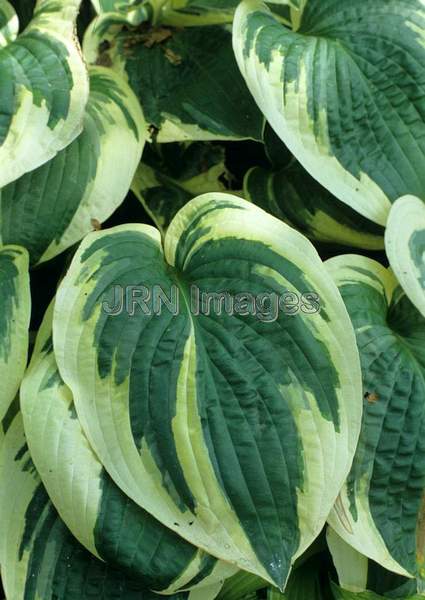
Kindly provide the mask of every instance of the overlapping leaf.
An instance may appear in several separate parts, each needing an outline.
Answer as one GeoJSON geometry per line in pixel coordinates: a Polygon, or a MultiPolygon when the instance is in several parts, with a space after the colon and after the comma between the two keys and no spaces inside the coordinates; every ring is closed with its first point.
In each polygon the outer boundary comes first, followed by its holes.
{"type": "Polygon", "coordinates": [[[291,30],[281,25],[260,0],[243,0],[236,12],[233,31],[235,51],[239,66],[257,103],[277,133],[312,176],[350,207],[379,224],[385,225],[392,202],[406,193],[425,197],[425,74],[422,66],[425,61],[425,8],[422,0],[305,0],[291,30]]]}
{"type": "Polygon", "coordinates": [[[232,51],[231,34],[226,28],[220,26],[185,28],[154,27],[146,20],[149,16],[144,5],[130,10],[129,14],[111,13],[100,16],[87,31],[84,42],[84,52],[88,62],[110,66],[126,75],[131,86],[139,98],[146,118],[156,136],[158,142],[197,140],[210,140],[261,139],[264,123],[263,117],[252,98],[240,74],[232,51]]]}
{"type": "Polygon", "coordinates": [[[77,417],[71,392],[64,383],[57,369],[51,338],[51,321],[53,309],[51,305],[40,330],[30,367],[25,377],[21,390],[22,408],[26,437],[32,458],[49,496],[64,522],[76,538],[94,555],[99,557],[111,566],[122,570],[132,577],[142,581],[146,587],[171,593],[180,588],[202,587],[205,600],[209,598],[207,588],[213,586],[216,592],[220,589],[224,578],[233,574],[234,568],[219,562],[185,541],[135,504],[113,483],[87,441],[77,417]]]}
{"type": "Polygon", "coordinates": [[[411,578],[407,578],[387,570],[357,551],[343,540],[332,528],[327,527],[327,541],[338,576],[339,584],[343,591],[356,594],[369,593],[378,594],[379,598],[384,597],[403,600],[414,597],[421,588],[421,581],[411,578]]]}
{"type": "Polygon", "coordinates": [[[384,247],[384,228],[365,218],[339,201],[307,173],[300,163],[293,161],[285,168],[275,171],[259,167],[255,167],[248,172],[245,178],[244,185],[245,197],[277,217],[299,230],[313,240],[337,243],[367,249],[379,249],[384,247]]]}
{"type": "Polygon", "coordinates": [[[32,263],[42,262],[52,258],[79,240],[109,217],[125,198],[142,153],[147,131],[137,99],[123,79],[115,73],[103,67],[91,67],[90,78],[90,97],[84,120],[84,130],[77,139],[50,161],[0,190],[0,239],[5,243],[20,244],[28,249],[32,263]]]}
{"type": "Polygon", "coordinates": [[[1,384],[0,393],[0,421],[4,417],[17,392],[26,367],[28,348],[28,333],[31,309],[28,267],[28,255],[24,249],[16,246],[0,246],[0,380],[1,384]]]}
{"type": "Polygon", "coordinates": [[[394,275],[375,261],[363,257],[346,255],[331,259],[327,265],[341,292],[355,328],[362,367],[364,398],[364,415],[360,439],[350,474],[330,517],[330,524],[346,542],[387,569],[406,576],[423,577],[425,540],[424,535],[425,449],[425,320],[401,290],[394,275]]]}
{"type": "Polygon", "coordinates": [[[33,19],[24,32],[16,39],[0,49],[0,104],[2,108],[0,118],[0,188],[13,181],[25,173],[34,169],[53,157],[80,133],[88,94],[88,81],[86,69],[74,32],[76,16],[81,0],[38,0],[33,19]]]}
{"type": "Polygon", "coordinates": [[[213,146],[208,143],[195,142],[187,146],[183,144],[171,144],[161,145],[155,152],[148,148],[143,157],[143,161],[138,168],[131,188],[163,235],[177,212],[194,197],[204,193],[222,191],[226,189],[222,179],[226,176],[227,172],[224,162],[224,149],[219,146],[213,146]]]}
{"type": "Polygon", "coordinates": [[[412,302],[425,318],[425,203],[418,198],[407,196],[399,199],[392,207],[388,221],[385,237],[386,250],[391,266],[401,285],[412,302]]]}
{"type": "Polygon", "coordinates": [[[292,562],[319,532],[351,464],[360,424],[361,396],[358,357],[351,325],[337,290],[309,242],[303,236],[251,204],[227,194],[207,194],[191,201],[179,212],[166,232],[163,251],[158,231],[144,225],[125,225],[85,238],[60,289],[55,307],[54,344],[60,372],[73,394],[79,418],[94,449],[114,480],[131,498],[180,535],[214,555],[283,586],[292,562]],[[163,306],[160,314],[152,305],[135,307],[133,303],[112,315],[109,304],[117,285],[130,292],[139,285],[139,296],[149,290],[180,298],[180,306],[163,306]],[[274,316],[260,301],[265,293],[286,301],[313,290],[320,297],[321,311],[310,296],[302,296],[296,314],[289,317],[285,308],[274,316]],[[206,303],[188,299],[192,292],[227,292],[237,303],[237,310],[208,310],[206,303]],[[255,306],[241,302],[248,291],[257,297],[255,306]]]}
{"type": "MultiPolygon", "coordinates": [[[[1,452],[0,491],[0,551],[2,583],[7,597],[14,600],[89,600],[156,600],[160,596],[146,590],[140,582],[109,566],[85,550],[70,533],[56,512],[41,482],[28,451],[21,417],[19,413],[8,428],[1,452]]],[[[175,600],[184,600],[188,595],[180,594],[171,597],[175,600]]]]}

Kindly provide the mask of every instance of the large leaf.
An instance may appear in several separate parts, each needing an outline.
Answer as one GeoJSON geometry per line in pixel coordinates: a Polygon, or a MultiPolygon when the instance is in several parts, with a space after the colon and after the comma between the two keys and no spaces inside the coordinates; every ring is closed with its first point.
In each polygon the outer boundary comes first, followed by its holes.
{"type": "MultiPolygon", "coordinates": [[[[2,448],[0,480],[0,552],[2,580],[7,599],[20,600],[110,600],[157,600],[159,596],[144,589],[140,582],[109,566],[85,550],[74,538],[59,517],[42,484],[29,454],[23,429],[22,416],[18,414],[8,429],[2,448]]],[[[172,596],[176,600],[183,600],[187,595],[172,596]]]]}
{"type": "Polygon", "coordinates": [[[392,268],[400,283],[412,302],[425,318],[425,204],[421,199],[410,196],[399,198],[392,207],[388,221],[385,237],[386,251],[392,268]]]}
{"type": "Polygon", "coordinates": [[[0,380],[1,384],[0,395],[0,421],[4,417],[17,392],[26,367],[28,347],[28,333],[31,309],[28,267],[28,254],[23,248],[12,246],[0,246],[0,380]]]}
{"type": "Polygon", "coordinates": [[[90,96],[84,119],[84,129],[77,139],[47,163],[0,190],[0,238],[3,243],[15,243],[26,247],[30,253],[32,263],[46,261],[78,241],[110,216],[121,203],[128,192],[134,174],[141,157],[147,131],[137,99],[122,77],[105,67],[92,67],[90,73],[90,96]]]}
{"type": "Polygon", "coordinates": [[[261,0],[243,0],[236,12],[234,24],[234,46],[239,66],[257,103],[274,129],[307,170],[338,198],[362,215],[384,226],[392,203],[405,193],[425,197],[425,73],[422,66],[425,61],[425,13],[423,0],[306,0],[302,11],[298,15],[298,26],[294,32],[279,24],[261,0]]]}
{"type": "Polygon", "coordinates": [[[0,104],[2,108],[0,118],[0,188],[55,156],[57,152],[65,147],[81,132],[83,118],[88,92],[88,81],[86,69],[74,32],[76,16],[81,0],[39,0],[36,6],[34,17],[28,27],[17,39],[0,49],[0,104]]]}
{"type": "Polygon", "coordinates": [[[232,51],[231,34],[226,28],[217,26],[182,29],[153,28],[147,23],[139,25],[144,13],[134,10],[131,17],[138,27],[132,27],[126,22],[131,18],[113,13],[104,15],[95,20],[87,32],[84,41],[84,52],[88,61],[107,65],[125,73],[131,86],[139,97],[146,119],[156,133],[158,142],[226,139],[231,140],[251,138],[261,140],[265,120],[254,102],[239,71],[232,51]]]}
{"type": "Polygon", "coordinates": [[[341,292],[355,328],[362,367],[364,398],[364,414],[361,435],[351,471],[330,518],[331,525],[346,542],[387,569],[406,576],[420,576],[425,565],[424,493],[425,485],[425,320],[405,296],[392,273],[373,260],[358,256],[348,255],[332,259],[326,263],[341,292]]]}
{"type": "Polygon", "coordinates": [[[361,408],[360,370],[352,327],[339,294],[310,243],[303,236],[251,204],[230,195],[216,193],[197,197],[180,210],[168,229],[162,249],[159,232],[146,225],[126,225],[85,237],[60,288],[55,308],[54,344],[61,375],[72,391],[79,418],[94,449],[116,483],[140,505],[185,538],[214,555],[283,586],[294,558],[303,551],[319,532],[349,469],[358,436],[361,408]],[[118,284],[128,291],[142,285],[149,291],[177,297],[160,311],[154,305],[119,311],[113,316],[106,307],[118,284]],[[235,307],[221,310],[205,299],[197,306],[198,293],[226,293],[235,307]],[[281,299],[281,310],[272,313],[271,305],[281,299]],[[319,296],[300,296],[311,290],[319,296]]]}
{"type": "Polygon", "coordinates": [[[15,11],[12,5],[6,0],[0,0],[0,47],[5,46],[16,38],[19,30],[19,21],[15,11]]]}
{"type": "Polygon", "coordinates": [[[89,444],[76,415],[72,394],[59,374],[53,352],[51,326],[53,303],[47,313],[38,335],[30,366],[21,387],[21,401],[26,436],[31,455],[50,498],[65,523],[76,538],[93,554],[115,567],[144,582],[145,586],[170,593],[182,588],[215,585],[219,590],[225,577],[233,574],[235,569],[207,555],[184,540],[138,506],[121,491],[110,478],[89,444]]]}
{"type": "Polygon", "coordinates": [[[367,249],[379,249],[384,247],[384,229],[351,209],[337,199],[308,174],[298,161],[294,161],[289,165],[281,170],[273,171],[259,167],[252,168],[246,175],[244,182],[245,197],[277,217],[296,228],[313,240],[342,244],[367,249]]]}
{"type": "Polygon", "coordinates": [[[226,189],[222,179],[228,173],[224,163],[225,157],[224,148],[220,146],[214,146],[209,143],[196,142],[189,144],[171,144],[161,145],[155,151],[148,147],[138,168],[131,188],[163,235],[177,212],[194,197],[204,193],[222,191],[226,189]]]}

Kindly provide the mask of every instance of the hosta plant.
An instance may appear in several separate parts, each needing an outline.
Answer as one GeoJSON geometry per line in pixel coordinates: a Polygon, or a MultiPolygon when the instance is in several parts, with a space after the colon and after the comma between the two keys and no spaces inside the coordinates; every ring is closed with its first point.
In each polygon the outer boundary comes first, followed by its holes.
{"type": "Polygon", "coordinates": [[[420,600],[425,594],[425,3],[419,0],[0,0],[0,572],[5,600],[199,600],[420,600]]]}

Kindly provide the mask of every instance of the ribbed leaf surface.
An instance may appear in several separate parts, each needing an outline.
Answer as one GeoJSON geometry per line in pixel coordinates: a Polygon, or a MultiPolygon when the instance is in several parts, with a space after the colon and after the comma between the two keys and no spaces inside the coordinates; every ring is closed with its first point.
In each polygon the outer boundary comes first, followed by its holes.
{"type": "Polygon", "coordinates": [[[20,244],[28,249],[32,263],[42,262],[52,258],[78,241],[108,218],[121,203],[128,192],[134,174],[141,157],[147,131],[137,99],[122,77],[105,67],[92,67],[90,73],[90,96],[84,119],[84,129],[78,138],[48,162],[0,190],[0,239],[5,243],[20,244]]]}
{"type": "Polygon", "coordinates": [[[310,243],[303,236],[251,204],[227,194],[207,194],[191,201],[179,212],[167,230],[163,250],[157,230],[143,225],[125,225],[85,238],[60,289],[55,307],[54,344],[60,372],[73,394],[79,418],[94,449],[116,483],[141,506],[179,534],[213,554],[283,586],[293,559],[309,545],[322,527],[350,465],[360,427],[361,397],[358,357],[351,325],[339,294],[310,243]],[[301,299],[297,314],[290,316],[283,309],[271,319],[264,309],[210,310],[189,297],[195,288],[199,293],[226,292],[234,298],[249,291],[260,298],[263,293],[293,296],[313,289],[320,297],[320,307],[301,299]],[[128,290],[141,285],[179,297],[181,306],[147,310],[130,306],[112,316],[107,309],[117,285],[128,290]]]}
{"type": "Polygon", "coordinates": [[[306,0],[293,21],[295,29],[291,30],[280,24],[260,0],[244,0],[236,11],[233,32],[233,42],[239,67],[257,103],[277,133],[307,170],[338,198],[363,215],[381,225],[385,225],[392,202],[406,193],[425,197],[425,73],[422,67],[425,61],[425,8],[422,0],[306,0]]]}
{"type": "Polygon", "coordinates": [[[351,471],[330,518],[331,525],[346,542],[387,569],[406,576],[421,576],[425,565],[424,505],[425,475],[425,320],[404,294],[393,274],[373,260],[353,255],[332,258],[327,265],[341,292],[355,328],[362,367],[364,399],[364,414],[361,435],[351,471]]]}
{"type": "Polygon", "coordinates": [[[204,590],[206,586],[219,583],[228,575],[233,574],[234,570],[230,565],[218,564],[217,560],[194,547],[138,506],[121,491],[110,478],[90,446],[78,420],[70,390],[64,383],[57,369],[52,343],[51,332],[52,304],[47,314],[40,330],[30,366],[21,388],[21,400],[25,431],[32,458],[49,495],[64,522],[76,538],[92,553],[114,567],[122,570],[151,589],[170,592],[191,586],[191,582],[204,590]]]}
{"type": "MultiPolygon", "coordinates": [[[[8,429],[1,452],[0,495],[0,550],[2,582],[8,599],[19,600],[130,600],[158,600],[160,596],[145,590],[140,582],[109,566],[85,550],[70,533],[53,506],[41,482],[28,451],[23,428],[22,417],[18,414],[8,429]]],[[[170,600],[186,600],[186,593],[170,596],[170,600]]]]}
{"type": "Polygon", "coordinates": [[[84,112],[88,94],[88,81],[86,68],[74,33],[75,21],[81,0],[38,0],[33,19],[23,33],[0,50],[0,104],[1,108],[0,123],[0,188],[41,165],[70,143],[82,130],[84,112]]]}

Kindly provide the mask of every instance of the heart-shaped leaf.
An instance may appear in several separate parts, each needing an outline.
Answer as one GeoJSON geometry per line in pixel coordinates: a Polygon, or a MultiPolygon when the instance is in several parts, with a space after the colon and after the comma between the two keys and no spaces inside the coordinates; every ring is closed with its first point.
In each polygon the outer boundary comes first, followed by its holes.
{"type": "Polygon", "coordinates": [[[425,27],[425,8],[422,0],[306,0],[300,8],[294,31],[281,25],[260,0],[243,0],[236,11],[233,32],[233,44],[240,69],[258,105],[276,132],[311,175],[341,200],[367,218],[385,226],[392,201],[406,194],[425,196],[425,27]]]}
{"type": "Polygon", "coordinates": [[[146,225],[126,225],[85,237],[60,288],[55,306],[54,345],[61,375],[72,391],[79,418],[91,444],[114,480],[132,499],[180,535],[214,555],[283,587],[292,563],[320,531],[351,464],[360,425],[361,404],[360,371],[352,327],[341,298],[311,244],[303,236],[250,203],[230,195],[216,193],[195,198],[180,211],[168,228],[162,249],[158,231],[146,225]],[[130,301],[126,307],[111,307],[111,298],[120,289],[130,301]],[[168,297],[166,305],[157,301],[168,297]]]}

